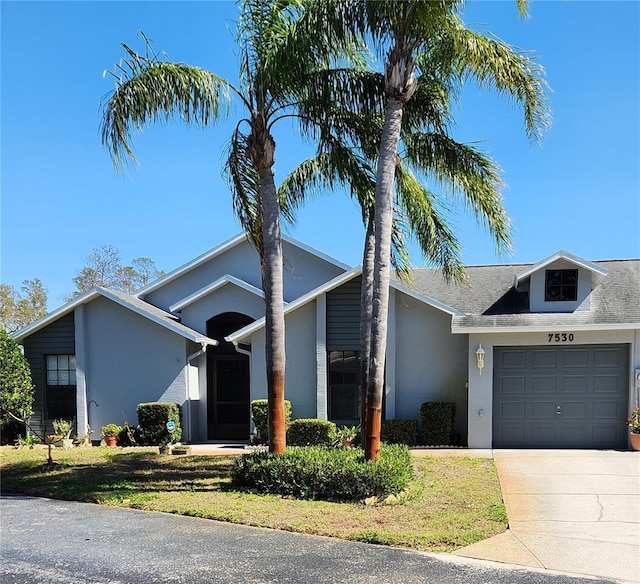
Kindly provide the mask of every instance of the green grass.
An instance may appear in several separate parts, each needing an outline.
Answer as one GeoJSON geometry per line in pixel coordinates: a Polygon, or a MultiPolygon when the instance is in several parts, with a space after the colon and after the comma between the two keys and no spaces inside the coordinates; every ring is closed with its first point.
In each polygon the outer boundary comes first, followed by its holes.
{"type": "Polygon", "coordinates": [[[397,498],[375,504],[308,501],[236,491],[231,488],[230,473],[234,458],[230,456],[165,456],[157,454],[157,449],[140,448],[118,449],[99,448],[56,450],[53,457],[60,467],[43,471],[47,451],[37,448],[32,450],[3,447],[0,451],[1,489],[3,493],[16,493],[187,515],[236,523],[428,551],[451,551],[503,532],[507,526],[507,519],[493,460],[484,458],[446,457],[413,457],[415,477],[408,489],[397,498]]]}

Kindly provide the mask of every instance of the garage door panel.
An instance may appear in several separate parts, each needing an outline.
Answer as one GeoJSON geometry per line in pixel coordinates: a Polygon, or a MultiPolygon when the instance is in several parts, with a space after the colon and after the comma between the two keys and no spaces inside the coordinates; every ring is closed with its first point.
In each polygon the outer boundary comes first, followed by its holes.
{"type": "Polygon", "coordinates": [[[594,352],[594,367],[599,368],[612,368],[616,369],[621,368],[622,365],[621,360],[622,356],[619,351],[612,349],[596,349],[594,352]]]}
{"type": "Polygon", "coordinates": [[[546,401],[534,400],[536,401],[529,401],[528,406],[526,409],[527,415],[527,419],[532,420],[553,420],[556,415],[556,400],[546,401]]]}
{"type": "Polygon", "coordinates": [[[504,376],[501,380],[499,391],[502,395],[525,394],[525,386],[526,378],[522,375],[517,376],[504,376]]]}
{"type": "Polygon", "coordinates": [[[551,394],[555,395],[556,391],[556,376],[550,375],[533,375],[531,379],[531,392],[534,394],[551,394]]]}
{"type": "Polygon", "coordinates": [[[562,349],[562,364],[564,368],[586,368],[589,364],[589,353],[588,349],[562,349]]]}
{"type": "Polygon", "coordinates": [[[562,375],[560,386],[562,394],[577,394],[575,393],[584,394],[588,393],[588,377],[585,375],[562,375]]]}
{"type": "Polygon", "coordinates": [[[511,420],[517,420],[521,421],[525,419],[525,401],[510,401],[508,402],[502,402],[500,409],[500,415],[504,421],[511,420]]]}
{"type": "Polygon", "coordinates": [[[532,355],[531,364],[532,368],[550,368],[555,369],[557,366],[557,360],[558,358],[557,351],[553,350],[533,350],[532,355]]]}
{"type": "Polygon", "coordinates": [[[593,420],[618,420],[625,417],[624,412],[620,410],[619,403],[608,401],[593,401],[593,420]]]}
{"type": "Polygon", "coordinates": [[[563,420],[588,420],[588,403],[584,401],[562,401],[559,405],[560,416],[561,416],[563,420]]]}
{"type": "Polygon", "coordinates": [[[597,394],[615,394],[620,392],[620,386],[623,385],[623,381],[620,375],[593,375],[593,391],[597,394]]]}
{"type": "Polygon", "coordinates": [[[625,448],[627,443],[625,422],[628,404],[629,345],[581,346],[494,348],[493,447],[556,448],[625,448]]]}
{"type": "Polygon", "coordinates": [[[526,364],[526,352],[523,350],[505,350],[501,355],[501,367],[504,369],[521,369],[525,368],[526,364]]]}

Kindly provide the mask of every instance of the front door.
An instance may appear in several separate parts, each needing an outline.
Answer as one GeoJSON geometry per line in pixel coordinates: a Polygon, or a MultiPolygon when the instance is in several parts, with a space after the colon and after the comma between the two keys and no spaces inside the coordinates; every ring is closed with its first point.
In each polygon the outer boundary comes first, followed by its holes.
{"type": "Polygon", "coordinates": [[[212,378],[208,384],[209,391],[208,402],[208,440],[245,440],[249,437],[250,403],[250,390],[249,359],[246,355],[237,354],[235,355],[213,355],[211,373],[212,378]]]}
{"type": "Polygon", "coordinates": [[[218,345],[207,349],[207,440],[248,440],[250,432],[250,369],[249,356],[237,352],[233,344],[226,341],[226,336],[253,322],[251,317],[238,313],[229,312],[215,316],[207,322],[207,336],[218,340],[218,345]]]}

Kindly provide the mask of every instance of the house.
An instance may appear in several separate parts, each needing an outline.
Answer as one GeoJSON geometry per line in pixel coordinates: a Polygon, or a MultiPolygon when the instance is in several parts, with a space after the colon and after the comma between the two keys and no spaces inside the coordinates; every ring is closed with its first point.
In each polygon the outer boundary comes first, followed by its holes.
{"type": "MultiPolygon", "coordinates": [[[[501,265],[469,267],[469,286],[446,284],[436,270],[415,269],[413,286],[391,282],[384,408],[386,419],[418,419],[420,406],[424,401],[443,400],[456,402],[455,432],[469,447],[627,448],[625,420],[640,392],[640,260],[588,261],[562,250],[533,265],[501,265]]],[[[177,402],[182,406],[185,437],[189,442],[247,440],[251,431],[250,400],[266,397],[264,300],[258,256],[244,235],[238,235],[131,295],[98,287],[13,335],[24,347],[36,387],[35,413],[31,423],[37,427],[54,418],[75,418],[80,435],[88,426],[96,430],[108,422],[136,421],[136,404],[156,400],[177,402]]],[[[286,392],[295,417],[316,417],[350,425],[358,422],[360,409],[358,380],[360,287],[361,272],[291,238],[283,237],[287,363],[286,392]]]]}

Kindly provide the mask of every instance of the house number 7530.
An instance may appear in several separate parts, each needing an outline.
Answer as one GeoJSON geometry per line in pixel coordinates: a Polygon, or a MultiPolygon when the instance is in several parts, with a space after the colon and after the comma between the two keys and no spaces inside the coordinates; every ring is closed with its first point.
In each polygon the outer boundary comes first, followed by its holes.
{"type": "Polygon", "coordinates": [[[548,333],[548,343],[569,342],[574,342],[574,337],[573,333],[548,333]]]}

